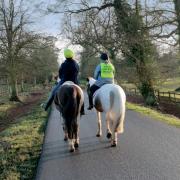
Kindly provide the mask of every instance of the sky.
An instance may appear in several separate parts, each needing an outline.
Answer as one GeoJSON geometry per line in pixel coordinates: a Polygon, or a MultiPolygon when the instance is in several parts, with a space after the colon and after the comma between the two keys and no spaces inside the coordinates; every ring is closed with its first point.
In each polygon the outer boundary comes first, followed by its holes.
{"type": "Polygon", "coordinates": [[[61,64],[64,60],[65,59],[63,53],[63,52],[65,48],[69,48],[73,50],[75,54],[75,59],[80,59],[79,53],[83,50],[82,49],[80,46],[75,45],[71,45],[69,40],[65,39],[60,35],[62,32],[62,26],[63,18],[63,14],[59,14],[49,13],[47,14],[44,10],[43,12],[44,8],[46,11],[48,6],[49,8],[49,5],[55,3],[55,0],[41,0],[37,1],[33,0],[29,0],[26,4],[31,15],[31,20],[35,22],[37,22],[31,25],[30,29],[38,33],[51,36],[55,36],[58,40],[55,44],[56,47],[60,49],[59,50],[58,63],[61,64]]]}
{"type": "MultiPolygon", "coordinates": [[[[61,35],[60,37],[60,34],[62,31],[63,14],[62,13],[58,14],[48,13],[48,14],[43,11],[43,10],[47,10],[47,8],[52,6],[56,1],[57,0],[27,0],[29,1],[25,1],[28,8],[31,14],[30,15],[31,20],[36,22],[35,24],[31,25],[31,29],[39,33],[45,34],[47,35],[54,36],[58,38],[58,40],[56,43],[56,48],[57,46],[60,50],[58,62],[61,63],[64,58],[63,53],[63,49],[66,47],[72,48],[75,52],[77,59],[80,57],[78,55],[81,50],[83,49],[78,46],[69,46],[70,44],[68,40],[67,39],[63,39],[61,35]]],[[[156,4],[158,7],[158,0],[146,0],[147,3],[149,7],[153,7],[156,4]]],[[[58,11],[62,11],[63,6],[61,3],[59,7],[58,5],[58,11]]],[[[96,4],[97,0],[91,0],[91,3],[96,4]]],[[[141,0],[142,4],[145,4],[145,0],[141,0]]],[[[73,4],[74,3],[80,0],[73,0],[73,4]]],[[[130,0],[128,1],[130,2],[134,3],[134,0],[130,0]]],[[[76,7],[70,6],[74,8],[76,7]]]]}
{"type": "Polygon", "coordinates": [[[39,33],[43,33],[49,35],[51,35],[57,37],[59,33],[60,35],[61,29],[61,23],[63,19],[63,14],[58,14],[48,13],[44,11],[48,9],[47,8],[51,3],[55,3],[55,0],[37,0],[39,1],[34,0],[30,0],[25,2],[27,7],[30,14],[30,19],[36,23],[34,23],[32,24],[31,29],[39,33]]]}

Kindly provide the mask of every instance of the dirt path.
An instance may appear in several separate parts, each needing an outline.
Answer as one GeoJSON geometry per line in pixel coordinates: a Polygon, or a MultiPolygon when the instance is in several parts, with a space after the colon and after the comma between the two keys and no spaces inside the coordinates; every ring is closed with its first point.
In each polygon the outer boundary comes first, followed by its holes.
{"type": "Polygon", "coordinates": [[[7,111],[5,119],[1,122],[0,123],[0,132],[10,125],[11,124],[16,122],[18,118],[22,116],[27,114],[34,106],[40,102],[40,99],[41,101],[43,97],[45,93],[46,92],[32,92],[34,93],[30,93],[30,95],[25,99],[23,103],[19,103],[16,107],[12,108],[7,111]]]}

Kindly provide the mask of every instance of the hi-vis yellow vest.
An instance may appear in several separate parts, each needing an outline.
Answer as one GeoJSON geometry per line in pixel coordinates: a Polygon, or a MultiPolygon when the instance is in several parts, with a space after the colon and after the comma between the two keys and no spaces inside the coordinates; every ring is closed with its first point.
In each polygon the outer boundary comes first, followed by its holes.
{"type": "Polygon", "coordinates": [[[102,63],[100,64],[101,68],[101,78],[114,78],[114,66],[110,63],[102,63]]]}

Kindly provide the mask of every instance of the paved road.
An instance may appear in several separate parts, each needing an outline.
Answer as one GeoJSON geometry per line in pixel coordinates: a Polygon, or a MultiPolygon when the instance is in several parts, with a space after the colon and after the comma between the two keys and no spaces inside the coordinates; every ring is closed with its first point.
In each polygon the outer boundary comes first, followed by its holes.
{"type": "Polygon", "coordinates": [[[87,111],[85,116],[81,119],[80,126],[80,145],[79,150],[74,153],[69,153],[67,143],[63,141],[63,133],[61,125],[59,113],[54,108],[50,116],[45,138],[43,152],[39,164],[36,180],[180,180],[180,129],[172,127],[160,122],[152,120],[128,109],[126,113],[125,130],[124,134],[119,136],[118,145],[116,148],[111,148],[109,143],[105,136],[105,120],[103,123],[104,136],[100,139],[95,137],[97,126],[96,119],[96,115],[94,111],[87,111]]]}

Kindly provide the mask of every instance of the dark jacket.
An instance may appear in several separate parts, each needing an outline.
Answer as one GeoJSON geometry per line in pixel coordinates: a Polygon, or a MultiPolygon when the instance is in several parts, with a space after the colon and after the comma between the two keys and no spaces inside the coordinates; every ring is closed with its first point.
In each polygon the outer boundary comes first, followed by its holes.
{"type": "Polygon", "coordinates": [[[71,59],[66,59],[61,65],[59,69],[59,72],[60,84],[62,84],[66,81],[71,81],[75,83],[76,84],[78,84],[78,80],[79,66],[76,62],[75,60],[71,59]]]}

